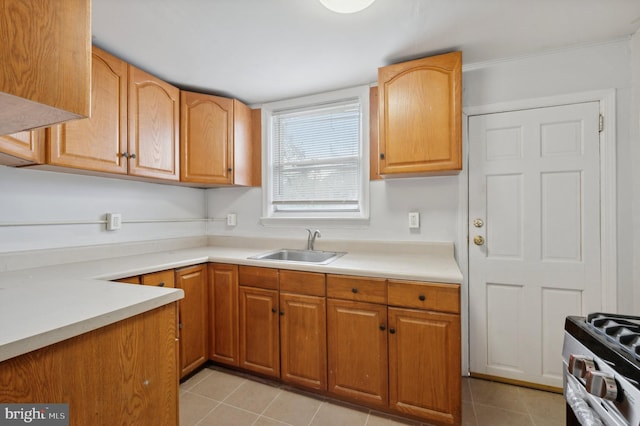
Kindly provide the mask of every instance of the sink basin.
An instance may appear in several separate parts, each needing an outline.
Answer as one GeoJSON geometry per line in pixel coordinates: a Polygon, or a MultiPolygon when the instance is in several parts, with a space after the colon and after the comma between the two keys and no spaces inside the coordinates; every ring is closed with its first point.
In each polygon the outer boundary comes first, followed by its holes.
{"type": "Polygon", "coordinates": [[[311,250],[285,249],[280,249],[278,250],[269,252],[249,257],[249,259],[272,261],[281,261],[288,262],[322,264],[320,265],[328,264],[347,253],[344,252],[335,252],[311,250]]]}

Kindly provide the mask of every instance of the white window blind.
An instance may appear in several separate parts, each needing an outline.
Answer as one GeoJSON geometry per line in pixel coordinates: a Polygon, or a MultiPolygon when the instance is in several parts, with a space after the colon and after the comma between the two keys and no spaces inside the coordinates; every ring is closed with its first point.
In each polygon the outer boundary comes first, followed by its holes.
{"type": "Polygon", "coordinates": [[[319,106],[272,112],[272,208],[274,212],[356,212],[360,210],[362,197],[361,170],[361,106],[359,97],[319,106]]]}

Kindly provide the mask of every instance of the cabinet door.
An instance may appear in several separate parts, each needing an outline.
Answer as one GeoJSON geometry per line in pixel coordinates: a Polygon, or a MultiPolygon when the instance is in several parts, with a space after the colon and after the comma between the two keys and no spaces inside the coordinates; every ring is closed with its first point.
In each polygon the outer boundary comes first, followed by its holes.
{"type": "Polygon", "coordinates": [[[47,155],[47,164],[102,172],[127,174],[127,159],[122,156],[127,150],[127,63],[99,49],[94,47],[92,57],[91,117],[51,127],[49,134],[49,143],[47,155]]]}
{"type": "Polygon", "coordinates": [[[406,174],[417,175],[432,172],[460,170],[462,165],[461,156],[462,137],[461,128],[461,52],[454,52],[448,54],[430,57],[380,68],[378,73],[379,99],[379,139],[380,175],[406,174]]]}
{"type": "MultiPolygon", "coordinates": [[[[36,401],[68,403],[71,416],[70,425],[132,425],[141,426],[178,425],[178,401],[179,397],[176,338],[176,306],[172,303],[141,314],[5,361],[0,362],[0,400],[4,403],[32,404],[36,401]]],[[[53,421],[34,421],[33,425],[63,423],[53,421]]],[[[32,424],[27,422],[7,420],[4,424],[32,424]]]]}
{"type": "Polygon", "coordinates": [[[328,389],[330,393],[372,406],[387,407],[388,393],[387,320],[387,306],[369,303],[327,299],[327,320],[328,366],[329,377],[328,389]]]}
{"type": "Polygon", "coordinates": [[[416,416],[444,424],[461,424],[461,364],[460,315],[434,313],[434,312],[405,309],[389,308],[389,369],[390,407],[399,412],[416,416]]]}
{"type": "Polygon", "coordinates": [[[198,265],[177,270],[175,274],[176,287],[184,290],[185,298],[179,301],[180,358],[181,378],[207,361],[207,294],[206,265],[198,265]]]}
{"type": "Polygon", "coordinates": [[[0,68],[0,135],[12,134],[27,129],[42,127],[68,120],[90,116],[90,80],[91,0],[66,0],[62,2],[3,0],[0,4],[0,56],[2,64],[0,68]]]}
{"type": "Polygon", "coordinates": [[[280,373],[279,342],[278,297],[278,291],[251,287],[239,286],[240,344],[240,367],[268,376],[279,377],[280,373]]]}
{"type": "Polygon", "coordinates": [[[239,366],[238,332],[238,266],[225,264],[210,264],[208,273],[209,293],[209,359],[218,362],[234,366],[239,366]]]}
{"type": "Polygon", "coordinates": [[[233,184],[233,124],[234,120],[233,99],[182,91],[181,99],[181,180],[187,182],[227,184],[233,184]]]}
{"type": "Polygon", "coordinates": [[[4,136],[0,136],[0,164],[10,166],[20,166],[30,164],[36,164],[44,162],[45,158],[45,129],[38,129],[31,131],[26,131],[4,136]]]}
{"type": "Polygon", "coordinates": [[[128,110],[129,126],[129,174],[138,176],[174,180],[179,180],[179,121],[180,91],[175,87],[129,64],[129,106],[128,110]]]}
{"type": "Polygon", "coordinates": [[[314,389],[326,390],[327,381],[326,342],[326,303],[324,297],[311,296],[285,293],[280,293],[280,341],[281,363],[281,377],[282,381],[314,389]]]}

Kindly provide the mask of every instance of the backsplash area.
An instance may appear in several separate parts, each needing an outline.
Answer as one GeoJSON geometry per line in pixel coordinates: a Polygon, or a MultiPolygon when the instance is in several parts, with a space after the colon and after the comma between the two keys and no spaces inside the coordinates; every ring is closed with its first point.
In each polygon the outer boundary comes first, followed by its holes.
{"type": "Polygon", "coordinates": [[[61,173],[0,166],[0,253],[17,251],[116,243],[199,236],[206,235],[205,190],[174,186],[90,176],[84,176],[61,173]],[[123,222],[121,230],[107,231],[104,222],[106,213],[121,213],[123,222]]]}

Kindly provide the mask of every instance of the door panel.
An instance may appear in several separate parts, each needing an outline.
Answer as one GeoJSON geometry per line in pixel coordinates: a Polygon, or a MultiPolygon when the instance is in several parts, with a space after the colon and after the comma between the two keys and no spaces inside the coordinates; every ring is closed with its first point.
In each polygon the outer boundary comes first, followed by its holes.
{"type": "Polygon", "coordinates": [[[564,318],[568,315],[581,315],[601,309],[600,249],[599,102],[577,104],[474,116],[469,118],[469,219],[470,365],[472,372],[559,387],[563,384],[560,358],[564,318]],[[482,219],[482,226],[474,225],[474,219],[482,219]],[[484,237],[484,241],[474,241],[476,236],[484,237]]]}

